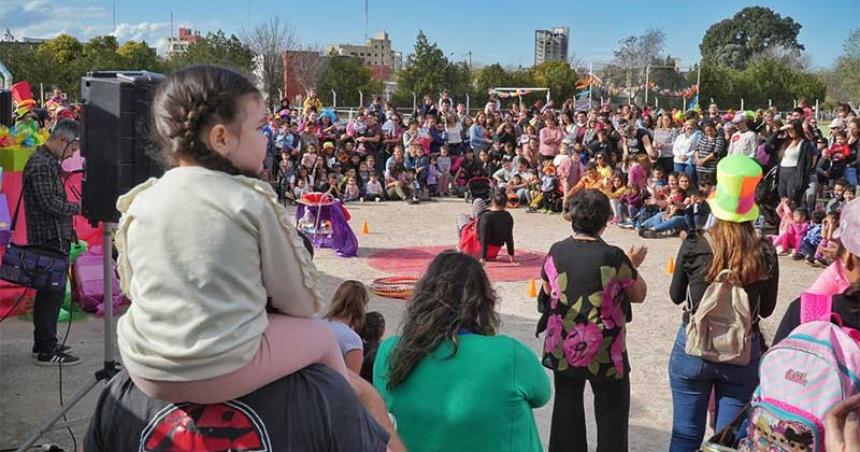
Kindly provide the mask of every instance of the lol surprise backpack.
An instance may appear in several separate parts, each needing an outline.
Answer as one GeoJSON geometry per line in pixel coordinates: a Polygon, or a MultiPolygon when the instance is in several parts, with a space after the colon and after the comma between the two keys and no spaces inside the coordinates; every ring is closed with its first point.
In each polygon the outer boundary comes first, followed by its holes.
{"type": "Polygon", "coordinates": [[[824,416],[833,406],[860,391],[860,331],[842,326],[841,318],[833,312],[831,296],[803,293],[801,297],[801,324],[763,356],[759,367],[760,383],[752,399],[747,435],[739,444],[739,451],[824,451],[824,416]]]}

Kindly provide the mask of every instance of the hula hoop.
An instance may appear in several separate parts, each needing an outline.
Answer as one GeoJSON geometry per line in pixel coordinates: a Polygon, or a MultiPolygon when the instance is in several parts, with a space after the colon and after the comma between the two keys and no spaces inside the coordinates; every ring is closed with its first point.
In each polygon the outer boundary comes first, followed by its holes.
{"type": "Polygon", "coordinates": [[[369,288],[371,292],[382,297],[401,299],[408,299],[414,291],[418,277],[413,275],[406,275],[404,276],[393,276],[374,279],[369,288]]]}

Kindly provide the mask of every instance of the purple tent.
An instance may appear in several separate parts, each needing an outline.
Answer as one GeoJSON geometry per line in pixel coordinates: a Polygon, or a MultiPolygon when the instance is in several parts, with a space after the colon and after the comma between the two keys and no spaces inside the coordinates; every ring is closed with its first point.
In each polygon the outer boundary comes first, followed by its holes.
{"type": "Polygon", "coordinates": [[[315,234],[311,231],[308,236],[317,248],[331,248],[335,250],[337,255],[343,257],[352,257],[356,256],[358,248],[357,238],[350,227],[340,200],[335,199],[333,202],[307,203],[300,201],[296,213],[296,219],[299,224],[308,210],[320,228],[327,221],[331,222],[331,232],[319,233],[315,234]]]}

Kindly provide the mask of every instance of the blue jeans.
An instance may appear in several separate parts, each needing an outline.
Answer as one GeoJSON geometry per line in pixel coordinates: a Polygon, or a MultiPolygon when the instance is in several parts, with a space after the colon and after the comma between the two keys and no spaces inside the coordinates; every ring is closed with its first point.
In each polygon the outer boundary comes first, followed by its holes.
{"type": "Polygon", "coordinates": [[[677,173],[684,173],[689,176],[691,182],[696,183],[696,174],[695,165],[688,163],[683,163],[685,164],[674,162],[674,171],[677,173]]]}
{"type": "Polygon", "coordinates": [[[856,187],[858,184],[858,172],[857,168],[849,166],[845,170],[843,177],[845,178],[849,185],[856,187]]]}
{"type": "Polygon", "coordinates": [[[656,232],[662,232],[674,229],[686,229],[687,225],[686,217],[682,216],[673,216],[668,219],[663,219],[663,213],[659,212],[641,223],[641,227],[648,229],[652,228],[656,232]]]}
{"type": "Polygon", "coordinates": [[[718,432],[730,424],[751,398],[753,393],[759,382],[758,367],[762,355],[760,334],[753,335],[751,346],[751,361],[745,366],[738,366],[708,362],[700,358],[690,356],[685,352],[686,338],[685,327],[682,323],[677,335],[670,359],[669,372],[673,403],[673,426],[670,447],[670,452],[688,452],[698,450],[703,440],[710,396],[714,391],[716,404],[716,428],[718,432]]]}

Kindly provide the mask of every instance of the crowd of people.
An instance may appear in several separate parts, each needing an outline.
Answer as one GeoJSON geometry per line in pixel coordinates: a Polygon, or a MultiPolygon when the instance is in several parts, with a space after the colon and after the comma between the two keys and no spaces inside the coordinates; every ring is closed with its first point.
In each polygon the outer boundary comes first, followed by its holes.
{"type": "MultiPolygon", "coordinates": [[[[723,446],[752,450],[811,450],[860,440],[841,434],[857,430],[856,398],[847,398],[816,423],[804,424],[767,411],[761,376],[764,350],[792,340],[792,330],[808,322],[807,294],[791,303],[771,344],[762,334],[759,321],[775,312],[781,255],[826,268],[810,289],[850,328],[860,328],[860,201],[856,201],[860,119],[844,104],[825,137],[805,104],[782,116],[774,111],[721,112],[712,104],[704,114],[607,105],[582,111],[563,105],[492,101],[473,117],[446,94],[437,100],[427,96],[406,124],[394,107],[378,98],[344,122],[312,93],[301,106],[268,113],[256,88],[242,75],[224,68],[201,66],[175,71],[161,84],[153,102],[153,129],[170,170],[121,197],[117,247],[122,289],[134,302],[117,324],[118,343],[125,370],[114,379],[100,399],[85,442],[84,451],[181,448],[255,450],[543,450],[532,410],[553,401],[549,451],[588,450],[583,395],[587,383],[593,391],[598,451],[627,451],[631,385],[627,329],[636,304],[646,302],[648,286],[638,269],[648,252],[640,246],[625,251],[601,239],[607,227],[635,228],[643,238],[682,236],[669,296],[684,308],[668,368],[674,410],[670,451],[694,451],[703,444],[709,414],[716,431],[740,435],[723,446]],[[478,243],[475,256],[453,251],[439,253],[417,283],[400,328],[387,338],[384,316],[368,310],[369,292],[359,280],[340,283],[331,300],[323,299],[312,248],[285,219],[285,206],[311,191],[327,192],[348,202],[402,201],[414,204],[445,195],[477,198],[472,220],[478,243]],[[562,213],[573,233],[550,248],[542,268],[537,333],[543,335],[542,357],[512,337],[499,334],[498,298],[482,264],[504,248],[515,263],[509,208],[562,213]],[[728,303],[733,310],[720,324],[713,315],[728,303]],[[193,226],[206,217],[206,231],[193,226]]],[[[49,361],[77,362],[48,339],[49,361]]],[[[48,150],[74,134],[61,126],[48,150]]],[[[60,161],[68,155],[66,146],[47,155],[60,161]]]]}

